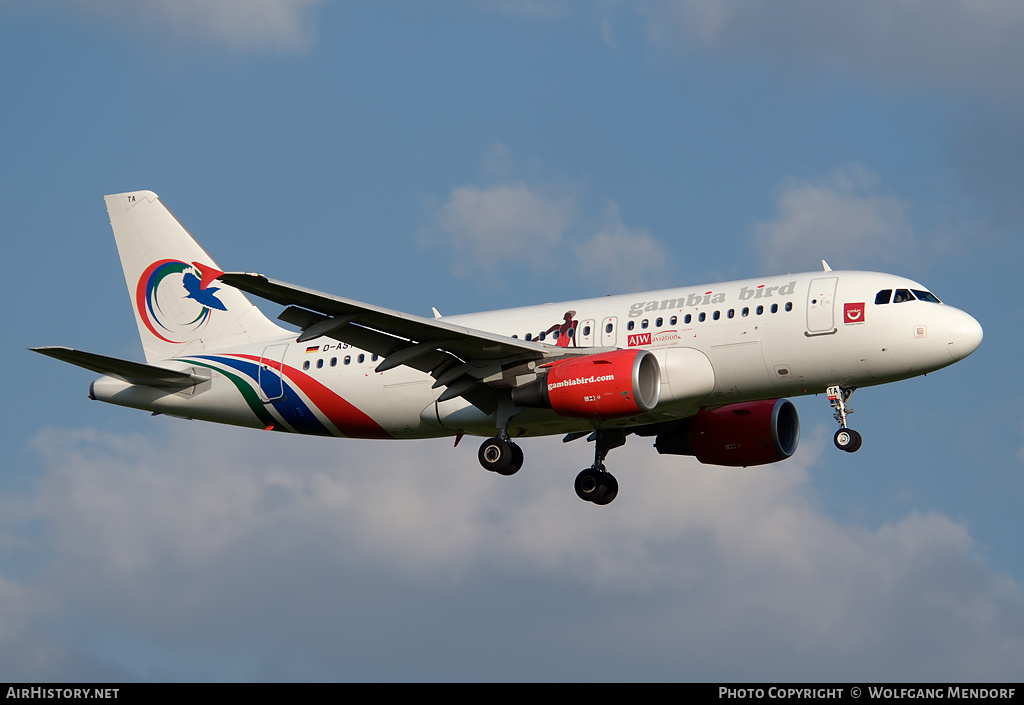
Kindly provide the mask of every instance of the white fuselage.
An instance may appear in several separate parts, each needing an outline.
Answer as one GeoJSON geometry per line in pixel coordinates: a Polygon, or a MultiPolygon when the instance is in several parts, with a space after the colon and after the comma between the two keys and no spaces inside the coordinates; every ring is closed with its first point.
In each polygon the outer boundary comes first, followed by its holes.
{"type": "MultiPolygon", "coordinates": [[[[509,337],[539,339],[558,346],[648,349],[657,356],[662,376],[661,402],[649,413],[599,423],[602,427],[637,426],[691,415],[699,409],[741,402],[823,392],[828,385],[856,388],[908,378],[942,368],[970,354],[981,341],[981,326],[969,315],[951,306],[926,300],[875,303],[879,291],[925,291],[921,285],[898,276],[871,272],[823,271],[549,304],[447,317],[443,320],[509,337]],[[556,327],[571,320],[571,339],[556,327]]],[[[173,358],[162,365],[192,372],[205,379],[185,391],[159,390],[103,376],[90,390],[96,399],[166,414],[259,428],[348,437],[419,438],[457,434],[494,435],[499,427],[496,413],[485,413],[461,398],[436,403],[443,390],[430,375],[405,366],[374,372],[381,359],[328,337],[301,343],[291,337],[228,350],[217,350],[173,358]]],[[[599,425],[594,421],[560,417],[552,409],[517,409],[507,427],[510,436],[533,436],[585,430],[599,425]]]]}

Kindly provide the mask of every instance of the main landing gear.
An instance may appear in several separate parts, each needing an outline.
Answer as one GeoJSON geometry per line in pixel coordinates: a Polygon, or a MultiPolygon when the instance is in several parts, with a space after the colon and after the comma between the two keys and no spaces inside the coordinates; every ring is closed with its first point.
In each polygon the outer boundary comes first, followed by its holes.
{"type": "Polygon", "coordinates": [[[486,440],[480,447],[478,454],[479,462],[484,469],[506,476],[514,475],[522,466],[524,458],[523,450],[507,436],[503,431],[499,436],[486,440]]]}
{"type": "Polygon", "coordinates": [[[593,466],[582,471],[578,474],[574,485],[577,495],[582,499],[601,506],[609,504],[618,495],[618,484],[614,476],[606,470],[603,461],[609,451],[624,444],[626,435],[624,430],[599,430],[595,431],[595,460],[593,466]]]}
{"type": "MultiPolygon", "coordinates": [[[[595,442],[595,465],[580,472],[575,481],[575,491],[581,499],[603,506],[614,500],[618,492],[618,484],[614,476],[607,472],[603,461],[609,451],[624,444],[626,436],[625,430],[597,430],[593,435],[595,442]]],[[[484,469],[506,476],[514,475],[522,466],[524,457],[521,448],[509,438],[506,433],[502,432],[498,436],[488,439],[481,444],[478,454],[479,462],[484,469]]]]}
{"type": "Polygon", "coordinates": [[[841,450],[852,453],[858,450],[862,444],[861,434],[854,430],[847,427],[847,415],[853,413],[853,409],[846,405],[856,388],[843,388],[838,385],[827,387],[827,394],[830,404],[835,410],[834,417],[840,426],[834,437],[834,444],[841,450]]]}

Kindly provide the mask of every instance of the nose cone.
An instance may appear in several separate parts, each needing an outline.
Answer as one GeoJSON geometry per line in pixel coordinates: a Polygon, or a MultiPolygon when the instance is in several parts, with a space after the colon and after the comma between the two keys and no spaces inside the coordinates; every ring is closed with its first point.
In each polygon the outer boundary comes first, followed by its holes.
{"type": "Polygon", "coordinates": [[[948,349],[953,361],[959,361],[973,352],[981,343],[983,336],[982,326],[971,316],[963,311],[955,310],[955,314],[950,317],[946,331],[947,335],[948,349]]]}

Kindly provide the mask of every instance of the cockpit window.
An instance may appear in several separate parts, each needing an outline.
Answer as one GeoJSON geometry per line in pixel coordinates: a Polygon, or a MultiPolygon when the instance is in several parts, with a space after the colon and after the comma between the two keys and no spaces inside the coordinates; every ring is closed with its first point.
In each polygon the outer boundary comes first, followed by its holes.
{"type": "Polygon", "coordinates": [[[941,301],[931,293],[927,291],[917,290],[912,290],[913,294],[915,295],[918,300],[931,302],[934,303],[941,303],[941,301]]]}
{"type": "Polygon", "coordinates": [[[915,300],[909,289],[896,289],[895,295],[893,299],[893,303],[900,303],[915,300]]]}
{"type": "Polygon", "coordinates": [[[885,304],[889,304],[892,293],[891,289],[880,290],[876,296],[875,301],[875,305],[885,304]]]}

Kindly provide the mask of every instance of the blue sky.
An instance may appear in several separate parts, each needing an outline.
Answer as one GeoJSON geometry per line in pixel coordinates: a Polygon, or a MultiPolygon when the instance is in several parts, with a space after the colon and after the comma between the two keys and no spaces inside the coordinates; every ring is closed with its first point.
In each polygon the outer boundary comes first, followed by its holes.
{"type": "Polygon", "coordinates": [[[0,680],[591,680],[598,653],[602,680],[1019,680],[1024,656],[1020,496],[1024,495],[1024,396],[1017,372],[1023,310],[1018,284],[1024,199],[1024,8],[998,0],[923,2],[597,2],[363,2],[336,0],[12,0],[0,6],[0,124],[9,329],[2,352],[9,379],[0,492],[0,680]],[[866,440],[855,456],[831,448],[834,423],[824,396],[796,399],[803,423],[801,449],[786,463],[749,470],[710,469],[686,458],[663,458],[638,437],[608,457],[622,491],[603,511],[576,499],[571,480],[593,459],[588,446],[541,438],[527,444],[525,469],[507,481],[479,470],[475,442],[367,442],[293,438],[155,417],[86,400],[91,374],[26,351],[29,346],[55,344],[143,359],[101,195],[154,189],[224,268],[251,271],[422,315],[435,306],[446,314],[820,267],[889,271],[914,278],[983,323],[986,339],[974,356],[926,378],[857,391],[852,422],[866,440]]]}

